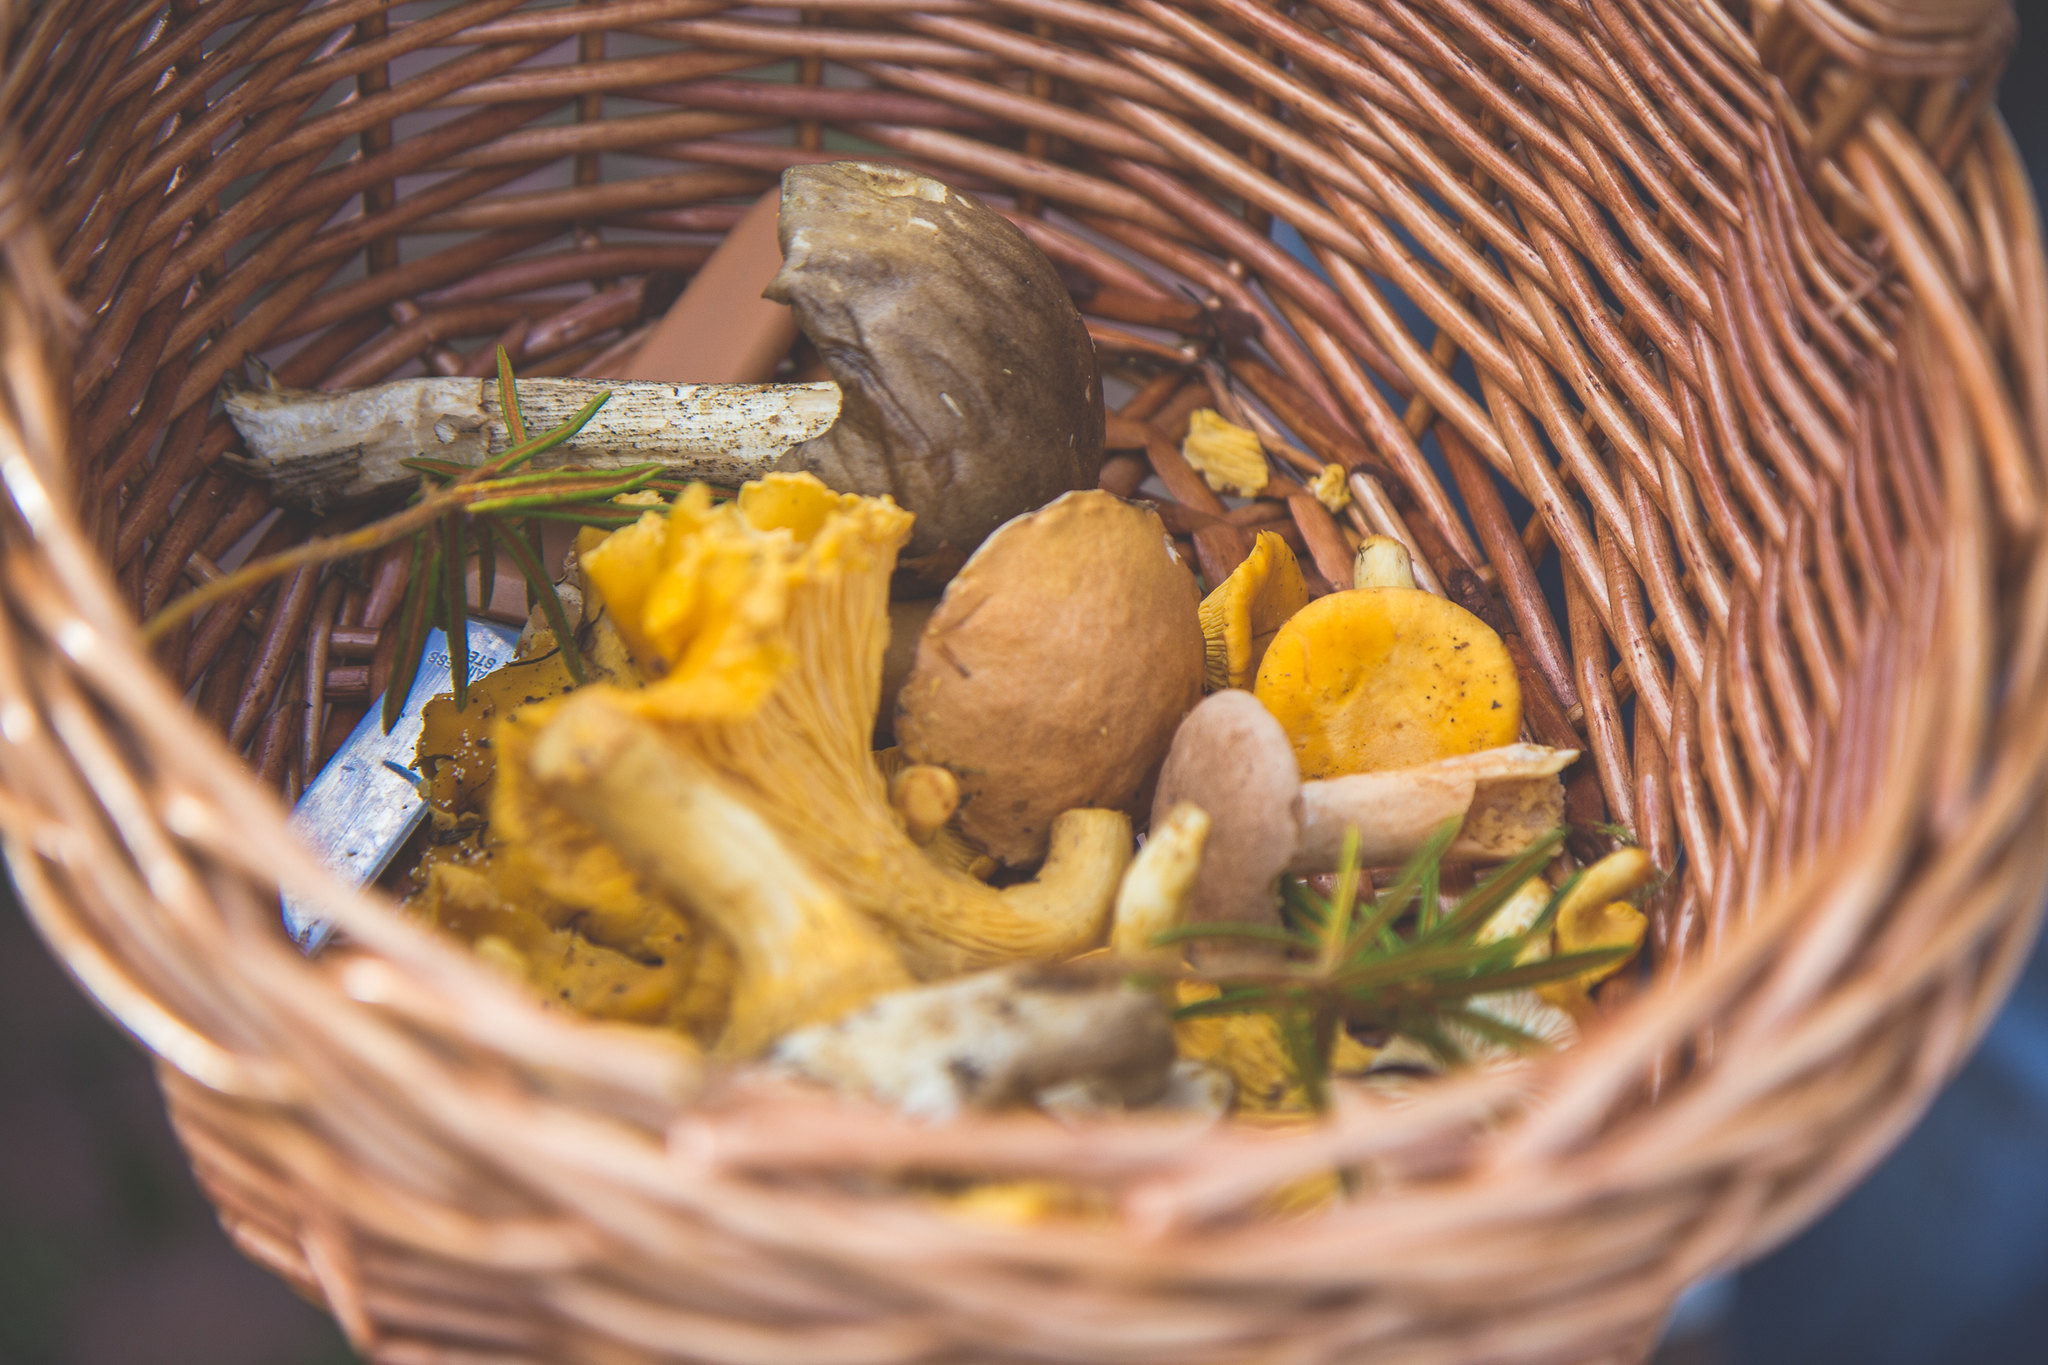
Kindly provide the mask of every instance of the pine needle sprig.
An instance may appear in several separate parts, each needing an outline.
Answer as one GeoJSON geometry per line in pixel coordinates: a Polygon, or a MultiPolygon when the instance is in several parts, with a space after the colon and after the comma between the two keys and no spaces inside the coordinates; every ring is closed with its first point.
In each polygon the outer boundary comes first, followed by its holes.
{"type": "Polygon", "coordinates": [[[1549,863],[1565,837],[1564,829],[1550,831],[1448,906],[1441,908],[1441,863],[1460,822],[1448,821],[1377,895],[1359,864],[1357,832],[1348,833],[1329,896],[1296,878],[1283,881],[1283,924],[1193,923],[1163,932],[1153,940],[1159,946],[1198,940],[1278,948],[1271,965],[1249,964],[1216,971],[1189,970],[1182,979],[1208,984],[1217,993],[1179,1008],[1177,1019],[1259,1014],[1273,1018],[1279,1041],[1312,1109],[1327,1107],[1331,1064],[1338,1029],[1412,1037],[1449,1065],[1464,1060],[1453,1028],[1484,1040],[1526,1050],[1539,1041],[1516,1026],[1470,1006],[1479,997],[1566,980],[1618,960],[1627,949],[1601,948],[1518,962],[1527,947],[1548,937],[1558,909],[1577,877],[1558,887],[1529,928],[1488,942],[1478,937],[1496,912],[1549,863]]]}
{"type": "Polygon", "coordinates": [[[497,357],[500,402],[510,440],[507,451],[477,466],[423,456],[401,462],[421,479],[405,508],[343,534],[315,539],[223,574],[168,604],[143,625],[142,638],[149,643],[202,608],[304,567],[341,561],[409,540],[412,544],[407,580],[394,630],[398,639],[382,708],[386,730],[394,723],[419,669],[430,629],[440,626],[448,639],[454,695],[458,710],[466,704],[468,677],[468,563],[477,560],[479,586],[488,594],[501,552],[515,565],[562,648],[565,666],[578,684],[587,680],[587,671],[560,599],[538,547],[535,522],[552,521],[611,530],[632,523],[647,509],[613,502],[620,495],[651,488],[667,494],[682,486],[662,479],[667,467],[655,461],[603,470],[572,468],[537,471],[524,469],[535,458],[575,436],[611,396],[602,392],[562,424],[534,437],[527,432],[509,359],[501,346],[497,357]]]}

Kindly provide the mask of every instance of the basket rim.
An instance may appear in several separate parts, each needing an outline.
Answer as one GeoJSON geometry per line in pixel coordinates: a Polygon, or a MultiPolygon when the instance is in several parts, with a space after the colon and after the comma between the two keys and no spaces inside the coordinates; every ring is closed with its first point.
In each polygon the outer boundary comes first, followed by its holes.
{"type": "MultiPolygon", "coordinates": [[[[1955,561],[2008,545],[2013,508],[1996,496],[1996,440],[1975,441],[1962,388],[2005,376],[1969,374],[1938,326],[1896,340],[1936,381],[1930,425],[1962,430],[1974,500],[1944,498],[1932,543],[1900,545],[1906,591],[1871,610],[1833,743],[1862,744],[1869,804],[1847,812],[1833,844],[1778,830],[1775,798],[1739,874],[1732,852],[1704,850],[1745,908],[1723,941],[1603,1019],[1572,1049],[1499,1071],[1444,1078],[1398,1109],[1343,1087],[1327,1121],[1282,1129],[1125,1115],[1066,1126],[1038,1114],[969,1115],[938,1128],[812,1087],[707,1068],[678,1039],[547,1011],[472,955],[405,919],[383,895],[343,885],[292,829],[282,804],[180,698],[137,639],[133,617],[79,508],[63,395],[84,342],[13,157],[0,146],[0,471],[7,605],[17,624],[0,627],[0,740],[75,765],[94,828],[66,823],[61,799],[0,786],[0,832],[30,919],[87,991],[155,1056],[188,1144],[203,1144],[229,1116],[284,1115],[308,1128],[335,1121],[313,1083],[331,1049],[434,1138],[490,1155],[515,1198],[544,1206],[573,1181],[789,1255],[899,1270],[951,1261],[1090,1273],[1110,1293],[1192,1285],[1430,1283],[1432,1247],[1593,1207],[1653,1222],[1694,1183],[1725,1182],[1725,1198],[1674,1234],[1656,1263],[1583,1267],[1585,1292],[1670,1299],[1688,1278],[1758,1252],[1802,1223],[1883,1155],[1989,1023],[2039,929],[2048,874],[2048,779],[2048,644],[1971,652],[1957,641],[2036,589],[2022,576],[1973,598],[1955,561]],[[133,859],[163,921],[210,936],[239,996],[220,1029],[146,990],[75,905],[97,838],[133,859]],[[994,1225],[958,1217],[915,1191],[829,1188],[832,1175],[908,1169],[1080,1176],[1115,1192],[1111,1220],[994,1225]],[[1849,1062],[1882,1100],[1857,1111],[1868,1127],[1803,1161],[1790,1196],[1746,1115],[1849,1062]],[[1249,1217],[1276,1183],[1362,1164],[1390,1171],[1389,1181],[1310,1220],[1249,1217]],[[325,961],[301,959],[281,934],[267,889],[305,896],[350,936],[354,949],[325,961]],[[1705,1059],[1653,1095],[1659,1065],[1690,1049],[1705,1059]],[[1984,696],[1974,721],[1956,697],[1984,696]]],[[[596,1197],[573,1211],[622,1245],[665,1246],[660,1231],[596,1197]]],[[[950,1289],[952,1307],[1000,1319],[988,1281],[950,1289]]],[[[2043,465],[2036,432],[2012,432],[2019,456],[2043,465]]],[[[1910,291],[1941,260],[1894,265],[1910,291]]],[[[2048,581],[2048,549],[2035,537],[2028,572],[2048,581]]],[[[1005,12],[1057,8],[1070,0],[1003,0],[1005,12]]],[[[2027,266],[2048,275],[2035,222],[2027,266]]],[[[1995,110],[1984,115],[1989,155],[2003,135],[1995,110]]]]}

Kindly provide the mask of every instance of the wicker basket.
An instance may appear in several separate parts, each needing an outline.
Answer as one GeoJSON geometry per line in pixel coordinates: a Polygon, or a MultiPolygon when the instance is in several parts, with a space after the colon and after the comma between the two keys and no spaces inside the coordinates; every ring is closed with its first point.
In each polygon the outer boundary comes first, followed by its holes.
{"type": "MultiPolygon", "coordinates": [[[[152,1052],[192,1163],[241,1249],[328,1307],[377,1362],[1161,1360],[1575,1361],[1639,1357],[1681,1286],[1788,1236],[1847,1188],[1903,1133],[1994,1012],[2031,944],[2048,863],[2041,780],[2048,769],[2048,275],[2029,185],[1990,101],[2013,21],[1999,0],[1301,0],[1123,0],[812,0],[802,13],[730,10],[719,0],[610,0],[525,10],[519,1],[44,0],[11,10],[0,171],[5,612],[0,612],[0,811],[10,864],[38,929],[89,991],[152,1052]],[[1126,416],[1167,422],[1178,370],[1225,336],[1251,335],[1269,403],[1313,454],[1359,467],[1371,525],[1401,525],[1442,581],[1499,609],[1543,701],[1592,751],[1573,808],[1629,824],[1674,877],[1654,904],[1654,975],[1583,1046],[1535,1066],[1444,1082],[1406,1109],[1347,1094],[1326,1127],[1291,1133],[1007,1117],[926,1128],[745,1078],[704,1078],[661,1038],[542,1014],[467,957],[330,881],[286,831],[283,801],[378,678],[358,648],[390,612],[391,564],[357,588],[310,572],[218,609],[151,659],[132,624],[259,523],[264,499],[217,462],[231,441],[210,394],[248,350],[277,356],[288,381],[340,383],[474,364],[505,328],[528,373],[598,371],[779,169],[845,144],[908,160],[1007,206],[1073,278],[1107,364],[1151,382],[1126,416]],[[1080,1179],[1103,1192],[1116,1217],[1011,1227],[954,1217],[892,1179],[903,1171],[1080,1179]],[[329,905],[358,951],[309,964],[277,932],[280,883],[329,905]],[[1364,1174],[1358,1196],[1312,1218],[1266,1217],[1268,1191],[1336,1164],[1364,1174]],[[1570,610],[1553,621],[1536,570],[1555,552],[1570,610]],[[1272,245],[1272,218],[1298,227],[1321,274],[1272,245]],[[1513,525],[1494,471],[1540,510],[1513,525]]],[[[1189,491],[1179,522],[1212,557],[1243,532],[1189,491]]],[[[1294,501],[1309,543],[1341,529],[1294,501]]]]}

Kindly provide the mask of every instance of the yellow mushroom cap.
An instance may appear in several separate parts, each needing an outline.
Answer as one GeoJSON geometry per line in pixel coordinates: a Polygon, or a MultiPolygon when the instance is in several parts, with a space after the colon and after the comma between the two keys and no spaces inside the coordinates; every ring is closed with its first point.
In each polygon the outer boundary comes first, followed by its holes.
{"type": "Polygon", "coordinates": [[[1562,906],[1553,931],[1559,954],[1606,948],[1627,948],[1628,952],[1610,964],[1589,969],[1572,980],[1582,990],[1589,989],[1621,969],[1636,953],[1645,935],[1648,920],[1641,911],[1627,901],[1617,900],[1599,903],[1562,906]]]}
{"type": "Polygon", "coordinates": [[[1305,780],[1419,764],[1514,743],[1521,724],[1521,697],[1513,663],[1500,639],[1483,621],[1454,603],[1418,589],[1375,586],[1334,593],[1310,603],[1281,627],[1261,662],[1253,692],[1287,730],[1305,780]]]}
{"type": "Polygon", "coordinates": [[[1268,646],[1281,626],[1311,600],[1297,559],[1279,533],[1260,532],[1248,557],[1200,603],[1199,615],[1206,647],[1206,685],[1209,690],[1248,687],[1268,646]]]}
{"type": "Polygon", "coordinates": [[[639,521],[606,537],[583,556],[583,569],[642,670],[659,678],[645,693],[644,708],[672,720],[735,718],[751,714],[796,660],[790,630],[792,589],[826,571],[851,576],[893,557],[910,533],[912,518],[888,500],[834,493],[810,475],[777,473],[746,485],[735,499],[714,507],[707,487],[692,484],[669,509],[648,511],[639,521]]]}

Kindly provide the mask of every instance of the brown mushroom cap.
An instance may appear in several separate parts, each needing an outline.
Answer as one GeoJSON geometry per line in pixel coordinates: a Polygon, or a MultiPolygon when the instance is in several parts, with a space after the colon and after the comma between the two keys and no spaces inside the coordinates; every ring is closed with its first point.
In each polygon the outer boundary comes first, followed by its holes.
{"type": "Polygon", "coordinates": [[[1251,693],[1230,688],[1208,696],[1182,721],[1160,775],[1152,809],[1156,823],[1179,803],[1188,801],[1208,813],[1211,822],[1201,868],[1186,910],[1189,922],[1278,923],[1277,883],[1301,839],[1304,815],[1301,780],[1293,748],[1283,727],[1251,693]]]}
{"type": "Polygon", "coordinates": [[[960,829],[1004,862],[1018,866],[1044,857],[1051,821],[1064,810],[1087,807],[1128,809],[1163,756],[1181,719],[1200,695],[1205,663],[1196,584],[1174,555],[1157,514],[1097,489],[1068,493],[1035,513],[1016,518],[989,537],[953,580],[923,632],[909,678],[897,698],[896,736],[907,759],[950,767],[961,783],[960,829]]]}
{"type": "Polygon", "coordinates": [[[906,558],[967,553],[1006,520],[1073,489],[1094,487],[1102,458],[1105,420],[1093,345],[1052,263],[1007,220],[968,195],[900,168],[858,162],[792,167],[784,176],[778,231],[785,257],[765,296],[788,304],[843,392],[841,416],[828,432],[798,447],[795,456],[834,488],[890,496],[918,515],[906,558]]]}

